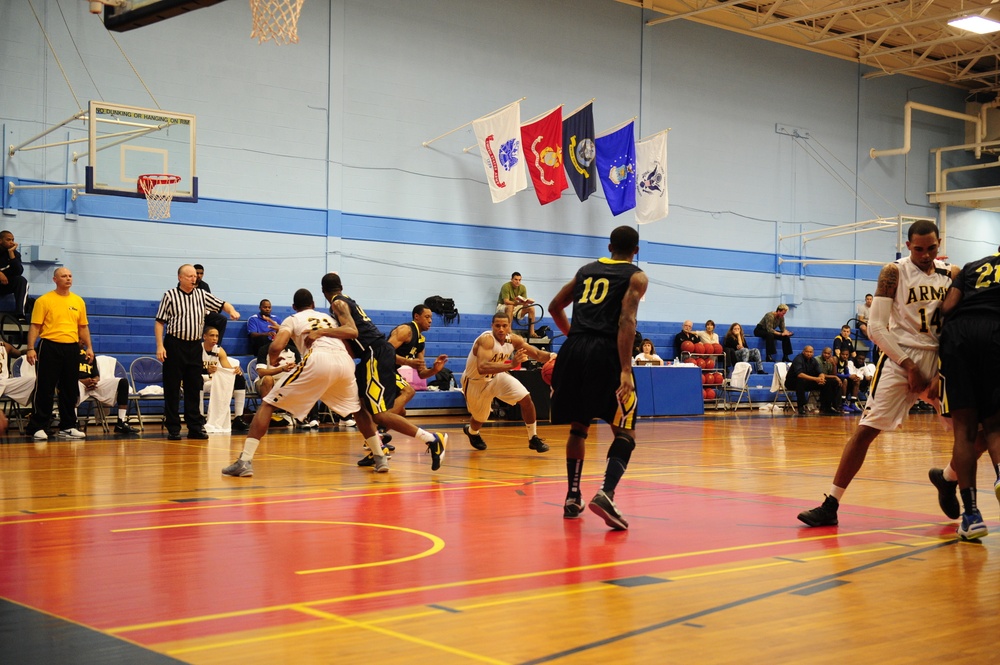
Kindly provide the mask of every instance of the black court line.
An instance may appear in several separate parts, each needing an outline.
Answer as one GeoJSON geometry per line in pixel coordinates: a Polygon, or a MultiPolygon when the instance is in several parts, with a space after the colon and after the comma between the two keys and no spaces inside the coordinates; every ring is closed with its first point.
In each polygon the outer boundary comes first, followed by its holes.
{"type": "Polygon", "coordinates": [[[823,576],[817,579],[780,588],[706,609],[600,640],[523,662],[519,665],[534,665],[551,662],[562,658],[579,654],[589,650],[679,624],[687,625],[693,620],[774,597],[783,594],[796,592],[800,590],[838,580],[842,577],[892,563],[898,560],[911,557],[915,555],[956,544],[958,540],[951,540],[870,563],[837,573],[823,576]]]}
{"type": "Polygon", "coordinates": [[[22,605],[0,597],[0,662],[21,665],[160,665],[183,665],[183,662],[127,641],[22,605]]]}

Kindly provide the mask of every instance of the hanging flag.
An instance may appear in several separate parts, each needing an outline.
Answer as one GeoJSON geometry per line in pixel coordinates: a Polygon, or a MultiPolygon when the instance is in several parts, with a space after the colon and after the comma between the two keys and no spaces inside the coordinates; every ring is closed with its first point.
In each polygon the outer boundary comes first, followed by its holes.
{"type": "Polygon", "coordinates": [[[482,157],[493,202],[498,203],[527,188],[520,134],[520,103],[516,102],[501,110],[473,121],[473,127],[482,157]]]}
{"type": "Polygon", "coordinates": [[[592,102],[588,104],[572,115],[564,119],[562,132],[563,140],[563,152],[566,172],[580,200],[584,201],[596,191],[597,183],[595,160],[595,147],[594,140],[595,134],[592,102]]]}
{"type": "Polygon", "coordinates": [[[609,206],[614,216],[636,207],[634,121],[630,121],[620,129],[595,139],[597,171],[609,206]]]}
{"type": "Polygon", "coordinates": [[[636,203],[635,218],[640,225],[656,221],[668,216],[667,167],[667,133],[664,131],[646,140],[635,143],[636,163],[636,203]]]}
{"type": "Polygon", "coordinates": [[[539,201],[543,205],[561,197],[561,192],[568,187],[563,166],[562,131],[562,108],[557,107],[536,121],[521,126],[521,135],[523,150],[527,161],[526,168],[530,176],[539,201]]]}

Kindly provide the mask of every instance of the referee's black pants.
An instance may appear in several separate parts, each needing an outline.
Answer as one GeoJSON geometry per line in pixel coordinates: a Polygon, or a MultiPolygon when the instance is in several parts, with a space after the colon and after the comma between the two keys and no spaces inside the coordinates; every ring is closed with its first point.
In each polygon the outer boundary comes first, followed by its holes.
{"type": "Polygon", "coordinates": [[[37,348],[36,377],[36,388],[32,413],[28,428],[31,433],[46,429],[52,419],[56,388],[58,387],[59,395],[60,431],[77,427],[76,405],[79,395],[79,383],[80,345],[76,343],[60,343],[42,338],[37,348]]]}
{"type": "Polygon", "coordinates": [[[184,417],[189,432],[204,430],[206,419],[201,413],[199,402],[200,392],[203,386],[202,371],[202,343],[198,341],[186,341],[170,335],[164,335],[164,346],[166,356],[163,367],[164,407],[165,422],[168,433],[179,434],[181,426],[179,409],[181,382],[184,386],[184,417]]]}

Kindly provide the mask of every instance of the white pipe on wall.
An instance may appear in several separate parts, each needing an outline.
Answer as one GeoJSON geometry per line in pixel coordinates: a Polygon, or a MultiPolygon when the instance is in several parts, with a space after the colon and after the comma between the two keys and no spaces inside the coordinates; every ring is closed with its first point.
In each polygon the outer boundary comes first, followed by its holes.
{"type": "Polygon", "coordinates": [[[980,142],[984,137],[985,122],[978,116],[957,112],[910,101],[904,105],[904,143],[902,148],[879,150],[873,148],[869,151],[872,160],[881,156],[904,155],[911,150],[911,135],[912,111],[916,110],[975,123],[977,139],[975,153],[977,160],[981,154],[980,142]]]}

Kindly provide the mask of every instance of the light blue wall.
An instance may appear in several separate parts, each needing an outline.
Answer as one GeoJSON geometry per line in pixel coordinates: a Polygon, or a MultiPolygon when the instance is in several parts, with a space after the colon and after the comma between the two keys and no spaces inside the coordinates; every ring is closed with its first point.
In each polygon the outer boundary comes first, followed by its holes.
{"type": "MultiPolygon", "coordinates": [[[[614,218],[600,195],[581,204],[572,193],[542,208],[530,189],[499,205],[491,204],[479,156],[461,151],[476,142],[467,127],[425,148],[421,143],[523,96],[524,120],[561,103],[567,112],[593,97],[598,131],[637,115],[637,138],[669,127],[669,175],[670,217],[643,227],[640,260],[652,283],[639,317],[646,320],[755,321],[783,297],[795,303],[791,324],[835,327],[852,315],[855,301],[874,288],[875,267],[778,265],[778,258],[802,256],[801,241],[779,236],[896,214],[936,217],[925,193],[933,188],[929,149],[965,141],[960,122],[916,113],[911,155],[870,160],[868,150],[901,147],[903,107],[907,100],[963,111],[963,92],[907,77],[863,77],[869,70],[851,63],[683,21],[646,28],[642,11],[608,0],[438,0],[338,0],[305,3],[296,46],[251,42],[249,10],[243,1],[226,2],[131,32],[113,34],[142,78],[140,82],[99,20],[76,0],[32,0],[60,60],[53,58],[26,1],[0,3],[0,114],[5,144],[16,144],[67,118],[91,99],[191,113],[198,119],[199,204],[174,204],[170,221],[149,222],[141,200],[90,196],[71,201],[65,192],[18,192],[2,222],[22,244],[59,246],[83,296],[158,299],[182,261],[202,262],[214,291],[237,303],[254,304],[263,296],[282,303],[300,285],[316,289],[322,272],[342,271],[347,291],[370,309],[406,310],[430,294],[453,296],[462,312],[489,312],[501,283],[518,269],[534,298],[545,303],[584,260],[604,253],[611,228],[635,222],[629,212],[614,218]],[[777,124],[805,130],[812,138],[800,140],[774,131],[777,124]]],[[[1000,241],[997,215],[952,208],[948,216],[948,254],[960,263],[993,251],[1000,241]]],[[[5,156],[2,176],[29,182],[82,182],[83,161],[71,165],[66,147],[5,156]]],[[[895,233],[875,232],[808,243],[808,256],[883,262],[895,258],[895,233]]],[[[51,265],[29,269],[33,293],[50,289],[51,265]]],[[[56,131],[51,141],[84,136],[82,125],[56,131]]]]}

